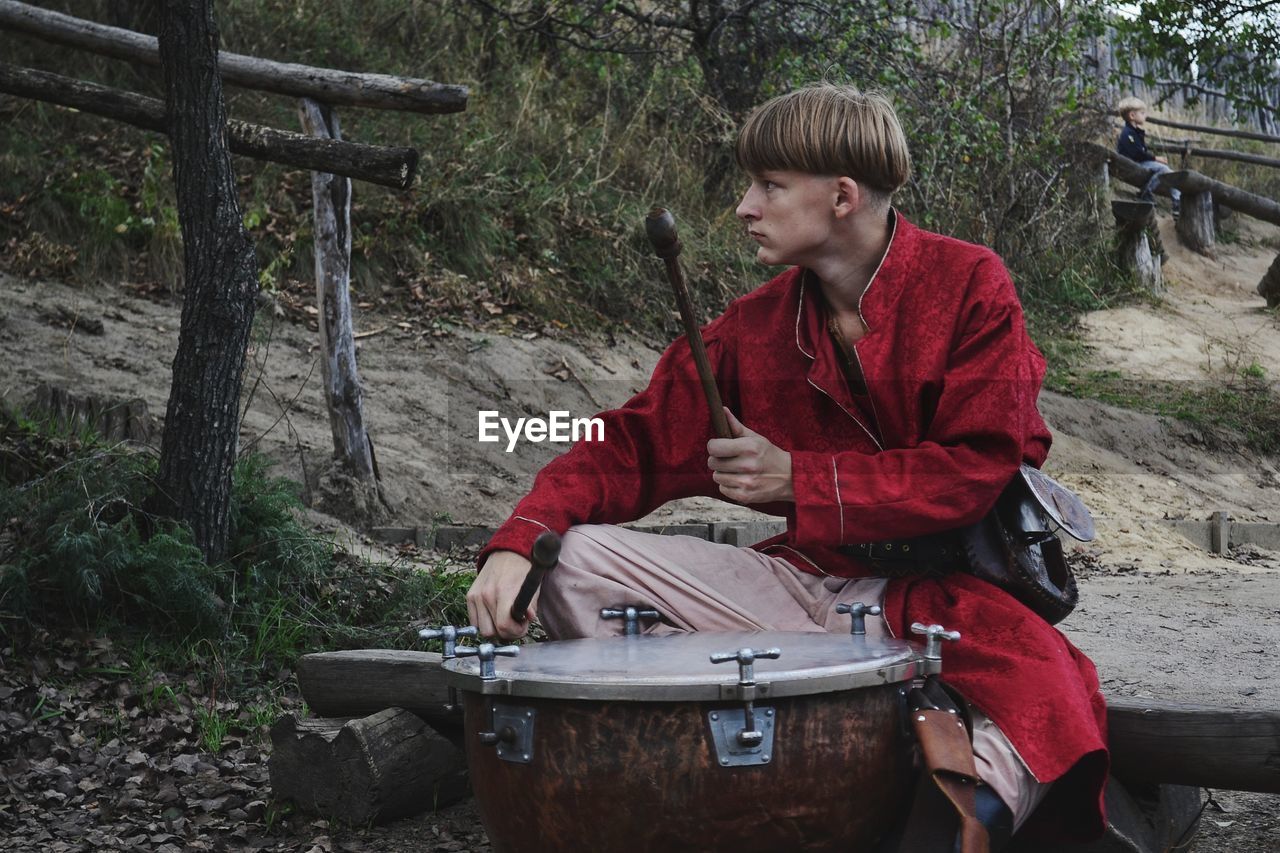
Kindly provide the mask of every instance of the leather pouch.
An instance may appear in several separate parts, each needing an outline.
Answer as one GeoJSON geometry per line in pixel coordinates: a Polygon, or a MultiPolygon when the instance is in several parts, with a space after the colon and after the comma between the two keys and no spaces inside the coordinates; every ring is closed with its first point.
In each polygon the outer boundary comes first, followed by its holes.
{"type": "Polygon", "coordinates": [[[1078,600],[1078,587],[1055,531],[1059,528],[1079,541],[1091,541],[1096,534],[1092,518],[1084,504],[1075,494],[1035,468],[1025,464],[1000,496],[994,508],[980,522],[959,531],[970,573],[1007,591],[1051,624],[1059,622],[1073,610],[1078,600]]]}

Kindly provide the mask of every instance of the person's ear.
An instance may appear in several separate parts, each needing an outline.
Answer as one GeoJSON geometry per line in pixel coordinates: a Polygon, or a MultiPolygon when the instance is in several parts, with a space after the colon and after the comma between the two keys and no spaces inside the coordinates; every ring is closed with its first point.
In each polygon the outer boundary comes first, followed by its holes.
{"type": "Polygon", "coordinates": [[[861,208],[863,201],[863,196],[860,185],[853,179],[847,176],[842,176],[837,179],[834,213],[838,219],[854,214],[861,208]]]}

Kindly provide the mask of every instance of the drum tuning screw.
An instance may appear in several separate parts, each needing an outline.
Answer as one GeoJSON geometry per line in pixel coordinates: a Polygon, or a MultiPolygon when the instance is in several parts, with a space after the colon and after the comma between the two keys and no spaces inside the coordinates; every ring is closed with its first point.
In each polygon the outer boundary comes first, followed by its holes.
{"type": "MultiPolygon", "coordinates": [[[[478,637],[477,627],[471,626],[459,627],[447,625],[436,628],[426,628],[419,631],[419,637],[424,640],[442,639],[443,643],[442,660],[450,660],[456,657],[456,642],[459,637],[478,637]]],[[[457,687],[449,686],[448,691],[449,700],[445,710],[452,712],[460,708],[457,695],[457,687]]]]}
{"type": "Polygon", "coordinates": [[[482,643],[477,646],[465,646],[456,648],[456,656],[461,657],[477,656],[480,662],[480,677],[485,680],[492,680],[496,678],[496,668],[494,663],[496,656],[504,656],[513,657],[519,654],[520,646],[512,645],[498,647],[491,643],[482,643]]]}
{"type": "Polygon", "coordinates": [[[941,640],[954,642],[962,639],[959,631],[948,631],[941,625],[937,624],[925,625],[919,622],[911,624],[911,632],[925,636],[926,644],[923,657],[930,660],[941,660],[941,640]]]}
{"type": "Polygon", "coordinates": [[[836,604],[836,612],[842,615],[847,614],[851,616],[851,627],[850,634],[855,635],[866,635],[865,620],[866,615],[879,616],[882,612],[881,605],[867,605],[861,602],[846,604],[836,604]]]}
{"type": "Polygon", "coordinates": [[[419,631],[419,637],[424,640],[442,639],[443,643],[442,659],[448,660],[456,657],[456,640],[463,637],[476,637],[478,633],[477,628],[473,626],[458,627],[446,625],[439,628],[427,628],[419,631]]]}
{"type": "Polygon", "coordinates": [[[656,609],[635,605],[622,606],[624,607],[604,608],[599,612],[602,619],[613,619],[620,618],[624,620],[624,636],[638,636],[640,632],[639,619],[660,619],[660,614],[656,609]]]}
{"type": "Polygon", "coordinates": [[[744,728],[738,733],[737,738],[740,744],[747,747],[756,746],[762,743],[765,734],[755,726],[754,705],[753,698],[755,694],[754,661],[758,659],[779,659],[782,650],[776,648],[757,650],[742,647],[736,653],[726,652],[710,654],[710,661],[714,664],[736,661],[739,666],[739,687],[744,703],[744,728]]]}

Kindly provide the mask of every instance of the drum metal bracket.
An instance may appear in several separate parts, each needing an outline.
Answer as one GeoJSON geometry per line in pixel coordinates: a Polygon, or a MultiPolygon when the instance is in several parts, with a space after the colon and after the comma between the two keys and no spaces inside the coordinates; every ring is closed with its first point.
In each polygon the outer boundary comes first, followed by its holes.
{"type": "Polygon", "coordinates": [[[493,728],[491,733],[481,734],[482,741],[492,742],[499,758],[509,762],[527,764],[531,763],[533,756],[533,741],[536,710],[530,707],[494,702],[492,709],[493,728]],[[490,734],[492,738],[484,738],[486,734],[490,734]]]}
{"type": "Polygon", "coordinates": [[[744,744],[741,736],[750,727],[747,708],[720,709],[707,713],[718,763],[724,767],[756,766],[772,762],[775,724],[775,710],[770,707],[754,707],[753,712],[754,731],[761,735],[759,742],[744,744]]]}

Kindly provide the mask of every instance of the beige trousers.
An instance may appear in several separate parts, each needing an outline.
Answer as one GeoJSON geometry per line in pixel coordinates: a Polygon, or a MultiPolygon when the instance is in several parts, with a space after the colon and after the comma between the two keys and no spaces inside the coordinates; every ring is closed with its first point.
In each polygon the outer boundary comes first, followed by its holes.
{"type": "MultiPolygon", "coordinates": [[[[689,631],[775,630],[779,631],[848,632],[849,617],[835,613],[837,603],[881,604],[887,580],[883,578],[850,579],[802,573],[783,559],[746,548],[713,543],[691,537],[648,534],[608,525],[584,525],[571,528],[563,538],[559,566],[545,578],[538,607],[540,621],[553,639],[606,636],[622,633],[622,621],[602,619],[601,609],[643,604],[658,609],[663,621],[644,624],[644,633],[661,634],[689,631]]],[[[986,715],[971,705],[974,724],[973,744],[978,774],[1013,811],[1015,829],[1029,816],[1049,788],[1034,778],[1005,736],[986,715]]],[[[866,627],[868,638],[889,636],[883,617],[867,617],[866,627]]]]}

